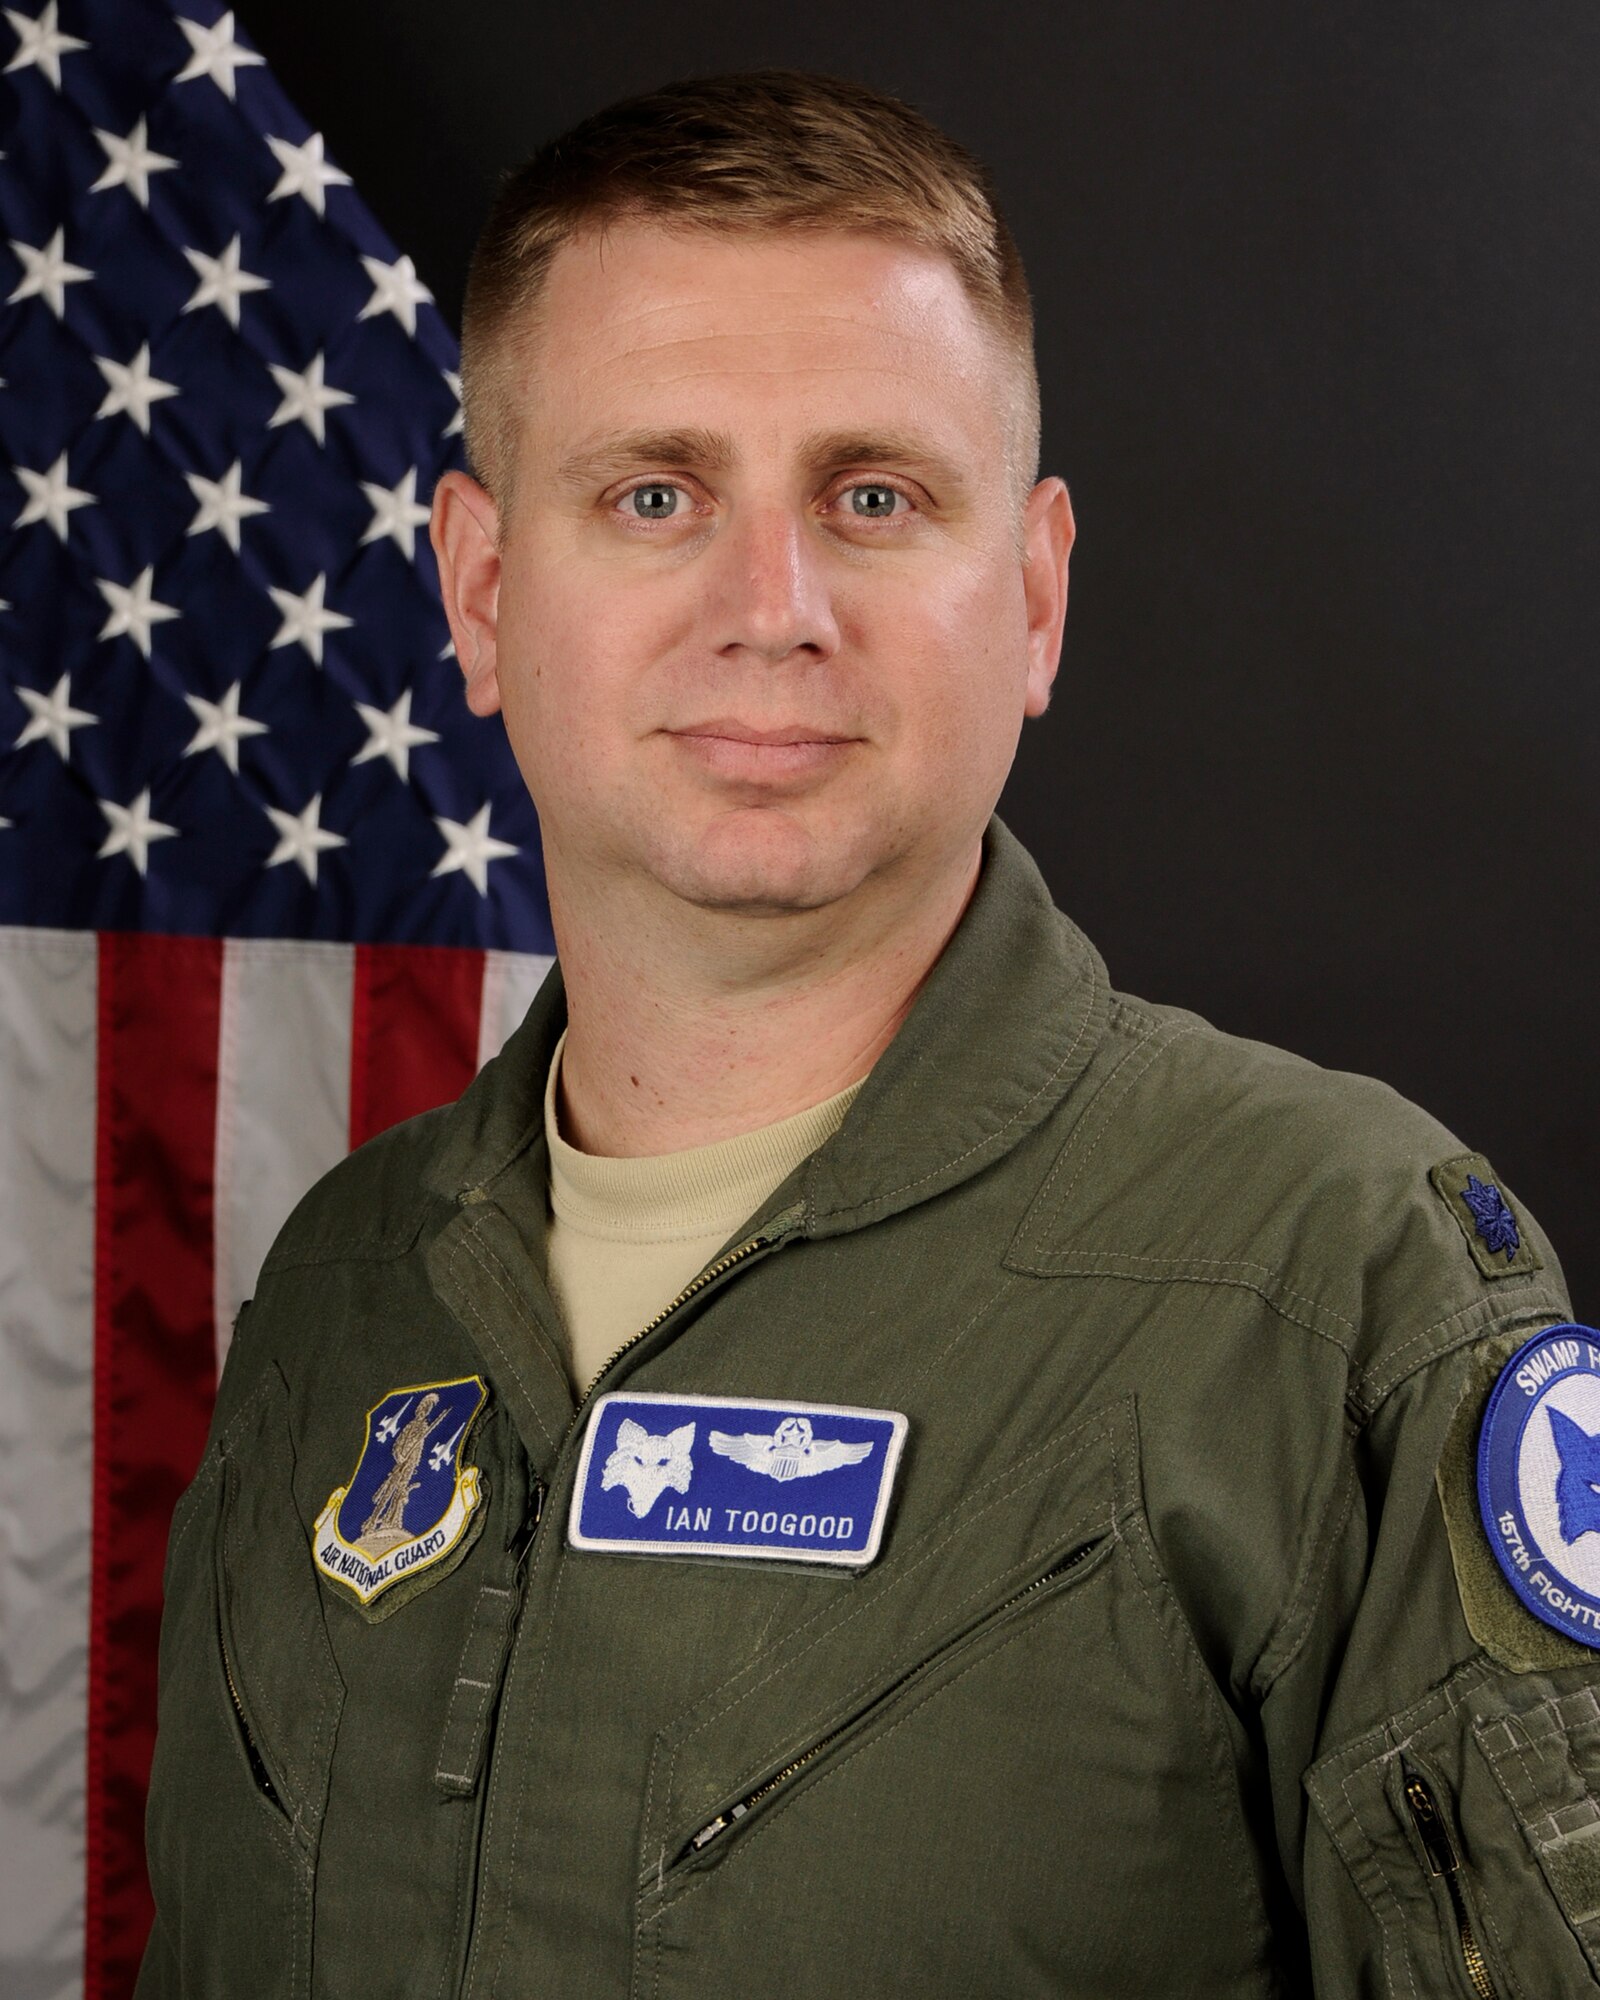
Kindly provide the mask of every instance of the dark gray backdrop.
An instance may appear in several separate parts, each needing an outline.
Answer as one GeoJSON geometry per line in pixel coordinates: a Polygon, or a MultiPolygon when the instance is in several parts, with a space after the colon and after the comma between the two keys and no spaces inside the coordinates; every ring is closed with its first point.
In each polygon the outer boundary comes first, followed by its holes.
{"type": "Polygon", "coordinates": [[[515,0],[240,0],[240,18],[452,317],[493,173],[600,103],[677,75],[774,63],[841,71],[906,95],[989,160],[1028,264],[1038,310],[1047,468],[1068,478],[1080,524],[1063,672],[1050,716],[1028,729],[1003,809],[1126,989],[1197,1008],[1222,1026],[1385,1078],[1483,1150],[1557,1237],[1580,1313],[1600,1313],[1600,1072],[1591,1051],[1600,960],[1596,516],[1600,11],[1587,0],[1532,9],[1486,0],[1286,6],[1279,0],[1053,0],[986,8],[877,0],[554,7],[515,0]]]}

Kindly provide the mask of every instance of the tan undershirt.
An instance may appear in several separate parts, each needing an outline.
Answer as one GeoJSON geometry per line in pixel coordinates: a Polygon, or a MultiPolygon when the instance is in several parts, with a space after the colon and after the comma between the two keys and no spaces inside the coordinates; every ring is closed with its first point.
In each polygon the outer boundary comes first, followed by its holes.
{"type": "Polygon", "coordinates": [[[795,1116],[714,1144],[641,1159],[587,1155],[561,1139],[556,1107],[563,1036],[555,1051],[547,1080],[544,1117],[550,1164],[547,1277],[567,1333],[571,1374],[581,1395],[614,1353],[678,1295],[791,1172],[837,1130],[860,1087],[860,1082],[795,1116]]]}

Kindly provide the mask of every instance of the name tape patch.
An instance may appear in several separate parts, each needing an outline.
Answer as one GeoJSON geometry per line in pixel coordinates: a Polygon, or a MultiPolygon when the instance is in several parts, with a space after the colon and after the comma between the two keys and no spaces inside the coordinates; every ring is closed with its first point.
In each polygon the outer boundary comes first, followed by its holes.
{"type": "Polygon", "coordinates": [[[1502,1571],[1521,1602],[1540,1620],[1587,1646],[1600,1650],[1600,1332],[1574,1323],[1547,1328],[1517,1350],[1498,1377],[1487,1404],[1478,1443],[1478,1494],[1483,1525],[1502,1571]]]}
{"type": "Polygon", "coordinates": [[[569,1543],[578,1549],[631,1554],[765,1558],[857,1567],[869,1564],[877,1554],[908,1419],[896,1412],[802,1402],[617,1392],[601,1396],[589,1419],[569,1521],[569,1543]]]}

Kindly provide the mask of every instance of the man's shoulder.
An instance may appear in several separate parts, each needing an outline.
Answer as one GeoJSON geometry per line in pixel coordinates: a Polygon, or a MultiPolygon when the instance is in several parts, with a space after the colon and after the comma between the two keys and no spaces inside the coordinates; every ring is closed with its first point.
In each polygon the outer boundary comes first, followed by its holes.
{"type": "Polygon", "coordinates": [[[1392,1174],[1407,1175],[1416,1160],[1461,1150],[1459,1139],[1439,1119],[1386,1082],[1366,1074],[1329,1067],[1277,1045],[1229,1033],[1193,1011],[1112,992],[1104,1061],[1136,1101],[1161,1099],[1163,1131],[1180,1130],[1194,1141],[1263,1148],[1280,1168],[1312,1162],[1322,1174],[1342,1167],[1366,1182],[1392,1174]]]}
{"type": "Polygon", "coordinates": [[[263,1275],[299,1266],[350,1259],[380,1261],[402,1255],[413,1246],[432,1218],[447,1215],[454,1205],[439,1181],[454,1105],[445,1105],[399,1122],[355,1149],[311,1186],[285,1221],[263,1265],[263,1275]]]}
{"type": "Polygon", "coordinates": [[[1226,1033],[1195,1013],[1115,993],[1082,1108],[1063,1107],[1064,1143],[1016,1247],[1038,1267],[1256,1290],[1279,1314],[1344,1347],[1356,1376],[1376,1382],[1393,1374],[1400,1340],[1418,1362],[1523,1310],[1564,1309],[1560,1268],[1536,1221],[1488,1161],[1430,1113],[1375,1077],[1327,1068],[1276,1046],[1226,1033]]]}

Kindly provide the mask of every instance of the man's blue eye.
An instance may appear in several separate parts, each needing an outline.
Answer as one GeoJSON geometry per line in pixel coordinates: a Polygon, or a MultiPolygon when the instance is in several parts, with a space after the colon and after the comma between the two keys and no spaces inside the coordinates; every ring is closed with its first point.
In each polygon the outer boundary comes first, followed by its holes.
{"type": "Polygon", "coordinates": [[[655,520],[667,518],[676,512],[679,494],[677,487],[664,483],[654,483],[634,489],[630,497],[636,514],[640,518],[655,520]]]}
{"type": "Polygon", "coordinates": [[[899,490],[883,485],[861,484],[851,489],[853,511],[859,515],[871,518],[893,516],[899,490]]]}

